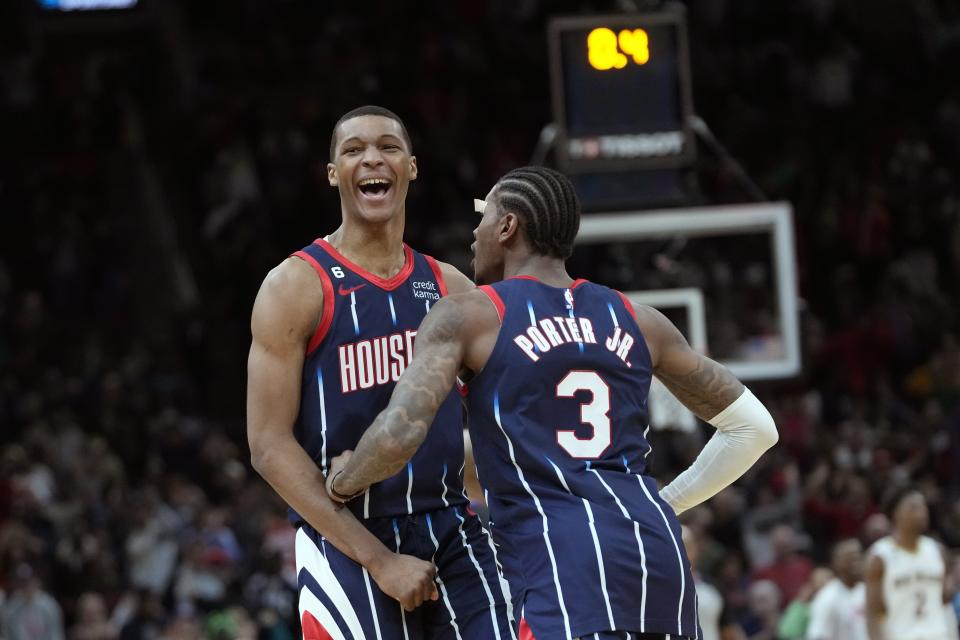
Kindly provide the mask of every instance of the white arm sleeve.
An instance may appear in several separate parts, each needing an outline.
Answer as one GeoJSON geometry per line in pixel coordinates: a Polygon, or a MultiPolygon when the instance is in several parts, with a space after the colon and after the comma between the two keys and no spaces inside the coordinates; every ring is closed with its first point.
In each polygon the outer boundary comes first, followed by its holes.
{"type": "Polygon", "coordinates": [[[763,453],[777,442],[778,434],[772,416],[750,390],[746,388],[741,396],[708,422],[717,429],[691,466],[660,491],[660,496],[679,514],[707,500],[736,480],[755,463],[763,453]]]}

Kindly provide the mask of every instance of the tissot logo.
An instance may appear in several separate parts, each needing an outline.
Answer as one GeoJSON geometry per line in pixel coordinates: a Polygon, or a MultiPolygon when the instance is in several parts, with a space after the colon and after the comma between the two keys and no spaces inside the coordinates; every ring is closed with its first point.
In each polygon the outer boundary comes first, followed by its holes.
{"type": "Polygon", "coordinates": [[[682,153],[684,145],[684,136],[682,131],[667,131],[647,134],[612,135],[568,139],[568,152],[571,158],[578,160],[621,158],[626,159],[670,156],[682,153]]]}

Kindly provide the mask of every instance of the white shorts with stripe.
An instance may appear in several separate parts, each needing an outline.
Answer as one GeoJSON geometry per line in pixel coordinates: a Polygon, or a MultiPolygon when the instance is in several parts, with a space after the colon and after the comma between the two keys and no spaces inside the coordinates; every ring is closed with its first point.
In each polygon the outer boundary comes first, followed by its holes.
{"type": "Polygon", "coordinates": [[[438,566],[439,601],[425,603],[413,612],[405,612],[399,603],[382,592],[365,569],[345,556],[308,525],[302,525],[297,532],[296,545],[300,615],[305,640],[518,640],[511,615],[509,588],[498,572],[493,546],[477,518],[457,506],[425,514],[366,520],[364,524],[390,549],[432,561],[438,566]]]}

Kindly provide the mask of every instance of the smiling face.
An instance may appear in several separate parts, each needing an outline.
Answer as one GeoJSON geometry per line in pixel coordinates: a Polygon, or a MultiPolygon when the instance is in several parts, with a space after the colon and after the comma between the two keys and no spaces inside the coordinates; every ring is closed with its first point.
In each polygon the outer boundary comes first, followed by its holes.
{"type": "Polygon", "coordinates": [[[367,222],[384,222],[390,220],[403,210],[409,184],[417,175],[416,157],[412,156],[399,122],[388,117],[376,115],[363,115],[342,122],[336,132],[335,155],[327,166],[329,184],[338,188],[344,215],[356,216],[367,222]]]}

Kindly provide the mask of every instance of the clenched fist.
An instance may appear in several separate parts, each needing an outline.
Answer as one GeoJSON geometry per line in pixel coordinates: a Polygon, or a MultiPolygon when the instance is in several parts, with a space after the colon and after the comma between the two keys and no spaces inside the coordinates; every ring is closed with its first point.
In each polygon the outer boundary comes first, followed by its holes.
{"type": "Polygon", "coordinates": [[[434,564],[409,555],[390,552],[384,555],[380,562],[368,568],[374,580],[382,591],[391,597],[399,601],[406,611],[412,611],[427,600],[437,600],[439,596],[435,580],[437,570],[434,564]]]}

